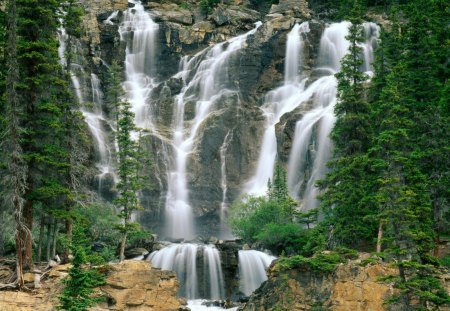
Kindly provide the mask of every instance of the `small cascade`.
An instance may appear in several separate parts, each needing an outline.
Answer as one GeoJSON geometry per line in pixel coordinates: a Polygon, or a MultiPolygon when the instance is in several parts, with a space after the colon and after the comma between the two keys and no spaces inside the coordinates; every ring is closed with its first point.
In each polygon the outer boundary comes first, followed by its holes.
{"type": "Polygon", "coordinates": [[[96,74],[92,73],[91,76],[91,84],[92,100],[93,106],[92,111],[82,110],[84,116],[88,123],[93,125],[93,126],[97,131],[95,138],[98,148],[99,159],[97,162],[97,166],[100,171],[100,175],[97,175],[99,192],[103,189],[102,184],[105,178],[110,178],[112,177],[115,183],[118,181],[117,175],[115,173],[113,163],[113,150],[111,150],[111,146],[108,142],[104,129],[104,124],[108,122],[103,113],[103,94],[100,87],[100,80],[96,74]]]}
{"type": "Polygon", "coordinates": [[[226,223],[227,211],[228,207],[227,192],[228,191],[226,169],[226,154],[228,146],[232,138],[232,133],[230,130],[225,137],[222,145],[220,148],[221,172],[221,179],[222,197],[222,201],[220,207],[220,232],[219,236],[223,239],[229,239],[233,237],[229,228],[226,223]]]}
{"type": "Polygon", "coordinates": [[[178,75],[182,78],[185,84],[181,92],[177,97],[175,104],[173,144],[174,154],[170,170],[168,174],[168,192],[166,202],[166,224],[168,237],[190,239],[194,237],[193,218],[188,196],[187,175],[187,159],[194,149],[196,136],[201,125],[208,117],[218,100],[224,96],[230,95],[233,91],[227,68],[227,62],[239,50],[244,47],[248,36],[254,34],[261,23],[257,23],[256,28],[244,34],[218,44],[199,53],[192,57],[184,57],[181,62],[181,70],[178,75]],[[187,103],[195,103],[195,116],[191,121],[185,122],[185,107],[187,103]]]}
{"type": "MultiPolygon", "coordinates": [[[[97,189],[100,193],[102,189],[102,181],[108,176],[112,177],[113,182],[117,182],[117,178],[114,172],[113,165],[112,154],[106,133],[103,125],[106,121],[103,115],[102,108],[103,102],[103,95],[100,88],[100,81],[94,73],[90,74],[91,92],[93,107],[88,109],[84,104],[86,103],[80,80],[80,76],[85,78],[86,74],[83,67],[75,63],[70,64],[69,72],[71,80],[77,99],[81,106],[80,110],[84,117],[95,143],[94,146],[96,150],[96,166],[100,172],[96,177],[98,181],[98,185],[97,189]]],[[[58,48],[58,55],[62,66],[67,67],[66,52],[68,36],[65,29],[62,25],[58,30],[59,47],[58,48]]]]}
{"type": "Polygon", "coordinates": [[[175,271],[180,284],[179,294],[188,299],[206,298],[209,299],[220,299],[224,298],[224,284],[219,253],[216,247],[212,245],[200,245],[199,244],[173,244],[151,254],[149,259],[154,267],[164,270],[168,270],[175,271]],[[200,262],[203,261],[203,268],[200,262]]]}
{"type": "Polygon", "coordinates": [[[134,6],[124,12],[124,20],[119,28],[119,32],[121,40],[126,42],[126,51],[125,66],[126,80],[123,84],[127,94],[127,98],[132,106],[132,110],[135,114],[136,125],[141,128],[145,128],[152,131],[156,131],[153,125],[150,107],[147,102],[151,92],[156,84],[154,77],[155,69],[156,37],[158,29],[158,24],[154,22],[148,12],[145,11],[141,1],[128,0],[134,6]]]}
{"type": "Polygon", "coordinates": [[[208,284],[205,284],[206,296],[211,299],[216,300],[220,299],[224,297],[224,283],[221,265],[220,255],[218,251],[215,246],[209,245],[205,245],[203,254],[204,262],[204,279],[209,280],[208,284]]]}
{"type": "Polygon", "coordinates": [[[267,278],[266,270],[270,265],[276,258],[259,251],[253,250],[239,250],[239,263],[240,285],[240,291],[248,296],[262,284],[267,278]]]}
{"type": "Polygon", "coordinates": [[[247,183],[245,187],[245,192],[254,195],[262,195],[266,194],[268,181],[272,178],[277,154],[277,143],[275,127],[283,115],[292,111],[300,105],[305,97],[303,93],[306,80],[301,75],[303,65],[302,63],[305,33],[309,32],[309,23],[305,22],[301,24],[296,24],[288,35],[286,50],[285,71],[284,84],[280,87],[268,93],[262,109],[266,118],[266,126],[255,175],[247,183]]]}
{"type": "MultiPolygon", "coordinates": [[[[317,199],[318,189],[315,185],[317,181],[325,176],[327,170],[326,166],[332,151],[332,145],[329,137],[335,121],[334,106],[336,102],[337,84],[334,74],[340,70],[340,60],[347,54],[349,43],[346,39],[350,22],[333,23],[324,31],[320,43],[318,65],[317,71],[321,72],[324,76],[315,81],[305,92],[312,93],[313,108],[309,111],[296,123],[295,134],[289,158],[287,179],[289,192],[295,198],[301,200],[301,209],[306,210],[317,207],[319,203],[317,199]],[[309,90],[315,86],[313,93],[309,90]]],[[[362,67],[371,70],[371,63],[365,63],[373,58],[374,43],[378,35],[377,26],[371,23],[364,24],[366,36],[366,41],[363,45],[364,57],[366,61],[362,67]]]]}

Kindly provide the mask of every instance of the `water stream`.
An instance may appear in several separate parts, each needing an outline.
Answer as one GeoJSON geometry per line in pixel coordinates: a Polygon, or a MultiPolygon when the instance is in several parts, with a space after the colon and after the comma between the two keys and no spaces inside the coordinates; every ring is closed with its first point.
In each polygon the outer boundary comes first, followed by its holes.
{"type": "Polygon", "coordinates": [[[253,30],[224,42],[215,45],[200,52],[192,57],[184,57],[181,62],[181,70],[177,76],[183,79],[185,85],[180,94],[176,97],[173,127],[174,131],[173,139],[174,159],[168,174],[168,190],[166,202],[166,233],[168,237],[191,239],[195,236],[192,209],[189,203],[187,162],[190,154],[193,152],[198,131],[203,123],[215,108],[215,104],[223,97],[235,92],[229,79],[227,63],[237,52],[244,47],[248,36],[253,35],[261,24],[260,22],[253,30]],[[195,115],[192,120],[185,122],[185,111],[188,104],[195,103],[195,115]]]}
{"type": "Polygon", "coordinates": [[[302,53],[304,46],[305,33],[309,32],[309,23],[305,22],[301,24],[296,24],[288,35],[286,49],[285,73],[283,85],[267,94],[262,110],[266,118],[266,126],[259,155],[256,171],[253,177],[249,180],[245,186],[245,192],[256,196],[265,195],[267,188],[268,181],[272,178],[277,154],[277,143],[275,126],[283,115],[292,111],[302,103],[305,96],[302,95],[305,87],[305,80],[302,76],[302,61],[303,57],[302,53]]]}

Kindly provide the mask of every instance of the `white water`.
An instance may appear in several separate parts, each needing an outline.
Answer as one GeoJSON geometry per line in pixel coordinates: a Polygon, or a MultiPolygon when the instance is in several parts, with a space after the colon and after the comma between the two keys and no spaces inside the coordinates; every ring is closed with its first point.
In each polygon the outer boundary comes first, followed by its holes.
{"type": "Polygon", "coordinates": [[[215,246],[211,245],[183,244],[173,244],[150,254],[149,259],[154,267],[164,270],[168,270],[175,271],[181,286],[180,287],[179,294],[189,299],[203,298],[214,299],[219,299],[224,298],[224,288],[223,277],[219,253],[215,246]],[[198,264],[197,259],[199,258],[198,253],[203,251],[203,279],[199,280],[197,268],[198,264]],[[200,294],[199,284],[206,284],[205,289],[200,294]]]}
{"type": "Polygon", "coordinates": [[[127,99],[130,103],[135,114],[135,122],[138,127],[151,130],[155,130],[152,122],[150,107],[147,102],[152,90],[157,83],[153,77],[155,69],[156,37],[158,29],[158,25],[151,18],[148,12],[145,11],[141,1],[130,0],[128,2],[135,5],[124,12],[124,20],[119,29],[120,38],[127,43],[126,49],[125,68],[126,80],[123,84],[127,94],[127,99]]]}
{"type": "Polygon", "coordinates": [[[253,250],[239,250],[239,263],[240,285],[240,291],[248,296],[262,284],[267,278],[266,270],[270,265],[276,258],[259,251],[253,250]]]}
{"type": "Polygon", "coordinates": [[[228,209],[227,190],[228,192],[226,169],[226,155],[227,149],[229,144],[232,139],[232,133],[230,130],[225,137],[222,145],[220,148],[221,172],[222,201],[220,207],[220,232],[219,236],[223,239],[231,239],[233,236],[226,222],[228,209]]]}
{"type": "Polygon", "coordinates": [[[205,300],[199,300],[189,300],[188,302],[188,306],[191,311],[217,311],[224,310],[231,311],[235,311],[239,308],[237,307],[229,308],[227,309],[215,306],[207,306],[206,303],[207,305],[209,301],[205,300]]]}
{"type": "Polygon", "coordinates": [[[185,84],[180,94],[176,97],[174,121],[173,127],[174,131],[173,139],[174,159],[168,174],[168,192],[166,202],[166,228],[168,237],[190,239],[194,237],[193,218],[192,211],[189,201],[187,182],[187,164],[189,155],[194,151],[196,137],[199,129],[214,108],[216,102],[223,96],[229,95],[233,90],[229,90],[230,84],[227,67],[228,60],[239,50],[244,47],[248,36],[255,33],[260,24],[259,22],[256,28],[243,35],[235,37],[225,42],[220,43],[199,53],[192,57],[185,57],[181,62],[181,70],[178,75],[182,78],[185,84]],[[185,123],[185,105],[189,102],[195,102],[195,118],[185,123]]]}
{"type": "MultiPolygon", "coordinates": [[[[74,90],[78,101],[81,105],[80,111],[81,111],[87,124],[94,141],[94,145],[97,155],[96,166],[100,172],[96,177],[98,181],[98,190],[101,190],[103,180],[107,175],[111,175],[116,183],[116,176],[113,167],[112,158],[112,154],[105,130],[102,123],[107,122],[102,113],[103,95],[100,89],[100,81],[97,76],[92,72],[90,76],[92,100],[93,108],[84,107],[86,102],[84,98],[79,76],[85,76],[86,74],[82,66],[72,63],[69,69],[69,73],[74,90]]],[[[68,36],[65,29],[62,25],[58,30],[59,47],[58,48],[58,55],[62,66],[67,67],[66,53],[68,36]]]]}
{"type": "MultiPolygon", "coordinates": [[[[330,25],[323,33],[320,44],[318,64],[320,72],[326,75],[319,79],[322,83],[314,90],[312,99],[313,108],[304,115],[297,123],[288,165],[288,188],[291,195],[295,198],[301,200],[301,210],[308,210],[318,206],[318,189],[315,185],[317,181],[325,176],[327,170],[326,166],[332,151],[332,146],[329,135],[335,123],[334,106],[336,102],[337,84],[334,74],[340,70],[340,60],[347,54],[349,43],[345,38],[347,36],[350,23],[342,22],[330,25]],[[308,163],[310,164],[309,170],[305,169],[308,163]]],[[[364,25],[367,40],[363,47],[365,62],[362,69],[372,70],[370,60],[373,60],[373,46],[379,32],[376,24],[368,23],[364,25]]],[[[314,86],[314,82],[308,89],[314,86]]]]}
{"type": "Polygon", "coordinates": [[[264,134],[256,171],[253,177],[249,180],[245,186],[245,192],[254,195],[264,195],[267,190],[267,182],[272,178],[277,154],[277,144],[275,127],[283,115],[292,111],[300,105],[306,98],[303,93],[306,80],[301,78],[304,41],[304,34],[309,32],[309,23],[305,22],[300,25],[296,24],[288,35],[286,50],[285,71],[284,84],[280,87],[268,93],[262,108],[264,114],[266,118],[266,129],[264,134]]]}

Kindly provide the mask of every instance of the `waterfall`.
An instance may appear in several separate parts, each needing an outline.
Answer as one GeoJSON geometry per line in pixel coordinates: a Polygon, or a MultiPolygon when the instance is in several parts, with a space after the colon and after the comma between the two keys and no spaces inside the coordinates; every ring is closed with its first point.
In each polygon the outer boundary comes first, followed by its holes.
{"type": "Polygon", "coordinates": [[[264,282],[267,278],[266,270],[270,265],[272,261],[276,258],[259,251],[253,250],[239,250],[239,263],[240,285],[240,291],[248,296],[264,282]]]}
{"type": "MultiPolygon", "coordinates": [[[[106,133],[104,129],[103,123],[107,122],[103,115],[102,108],[103,95],[100,89],[100,81],[94,73],[90,75],[92,102],[94,108],[89,108],[84,105],[86,101],[83,95],[83,92],[79,77],[86,76],[84,68],[76,63],[70,64],[69,73],[74,91],[78,101],[81,106],[80,110],[88,126],[90,132],[95,143],[94,147],[96,151],[96,167],[100,172],[96,177],[98,184],[97,190],[101,193],[102,185],[102,181],[108,176],[112,176],[113,181],[117,183],[117,178],[114,171],[113,166],[112,154],[106,133]]],[[[60,26],[58,30],[58,41],[59,39],[58,55],[62,66],[66,68],[67,64],[66,52],[68,36],[64,27],[60,26]]],[[[62,12],[64,16],[66,12],[62,12]]],[[[60,21],[62,25],[62,18],[60,21]]]]}
{"type": "MultiPolygon", "coordinates": [[[[335,121],[334,106],[336,102],[337,82],[334,75],[340,68],[340,60],[347,54],[349,43],[345,38],[348,33],[349,22],[342,22],[330,25],[324,32],[321,38],[319,50],[318,71],[325,75],[312,84],[306,91],[316,86],[312,93],[313,108],[305,114],[296,124],[295,133],[289,158],[287,179],[289,192],[295,198],[301,200],[301,209],[308,210],[318,206],[318,189],[315,185],[317,181],[326,175],[326,164],[330,158],[332,150],[331,141],[329,137],[335,121]]],[[[362,45],[365,62],[362,69],[372,70],[370,60],[373,60],[373,51],[378,33],[376,24],[370,23],[364,23],[366,42],[362,45]]]]}
{"type": "Polygon", "coordinates": [[[264,114],[266,118],[266,126],[255,175],[246,183],[245,188],[246,193],[257,195],[264,195],[267,190],[267,182],[272,178],[277,154],[277,144],[275,127],[283,115],[292,111],[300,105],[305,97],[302,95],[306,80],[302,78],[301,74],[302,70],[302,62],[304,42],[304,34],[309,32],[309,23],[305,22],[301,24],[296,24],[288,35],[286,50],[285,71],[284,84],[280,87],[268,93],[262,108],[264,114]]]}
{"type": "Polygon", "coordinates": [[[234,92],[231,88],[231,81],[229,81],[228,68],[227,64],[230,58],[238,51],[244,47],[248,36],[255,33],[261,22],[254,29],[246,33],[202,51],[192,57],[184,57],[181,62],[181,70],[178,75],[184,82],[184,86],[180,94],[176,97],[175,104],[173,144],[174,154],[174,159],[168,174],[168,192],[166,202],[166,221],[167,235],[174,238],[182,238],[191,239],[194,235],[192,210],[189,204],[186,167],[189,155],[193,152],[198,130],[214,108],[215,103],[224,96],[234,92]],[[185,107],[188,102],[195,102],[195,115],[192,121],[185,122],[185,107]]]}
{"type": "Polygon", "coordinates": [[[211,245],[183,244],[173,244],[153,253],[148,257],[154,267],[163,269],[175,271],[180,284],[179,294],[189,299],[203,298],[216,299],[224,298],[224,289],[223,276],[221,266],[220,256],[218,251],[215,246],[211,245]],[[203,276],[199,281],[199,273],[200,263],[199,259],[203,259],[203,276]],[[200,284],[204,290],[200,290],[200,284]]]}
{"type": "Polygon", "coordinates": [[[228,146],[232,138],[232,133],[230,130],[226,135],[224,139],[223,143],[220,148],[221,172],[221,179],[222,197],[222,201],[220,207],[220,237],[226,239],[233,238],[230,230],[226,223],[227,211],[228,207],[227,196],[228,186],[227,186],[226,163],[226,154],[228,146]]]}
{"type": "Polygon", "coordinates": [[[220,255],[218,251],[214,246],[210,245],[206,245],[204,248],[204,265],[206,280],[210,279],[209,280],[209,284],[205,284],[209,291],[209,295],[205,296],[215,300],[219,299],[224,298],[224,284],[222,271],[221,264],[220,255]]]}
{"type": "Polygon", "coordinates": [[[147,102],[151,92],[156,84],[154,77],[155,71],[156,36],[158,29],[158,25],[151,18],[142,5],[141,1],[130,0],[128,2],[135,5],[124,12],[124,20],[119,28],[119,32],[121,40],[126,42],[125,72],[126,76],[126,80],[123,84],[127,94],[127,98],[130,103],[135,114],[135,122],[138,127],[156,131],[153,125],[150,107],[147,102]]]}

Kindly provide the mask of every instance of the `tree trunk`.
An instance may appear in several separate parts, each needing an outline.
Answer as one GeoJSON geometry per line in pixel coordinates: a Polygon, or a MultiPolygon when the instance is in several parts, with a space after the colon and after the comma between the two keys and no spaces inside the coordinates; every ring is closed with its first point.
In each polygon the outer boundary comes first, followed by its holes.
{"type": "Polygon", "coordinates": [[[39,240],[38,245],[37,260],[40,264],[42,257],[42,246],[44,237],[45,225],[45,219],[43,211],[40,220],[39,240]]]}
{"type": "Polygon", "coordinates": [[[33,246],[32,232],[33,222],[33,212],[32,201],[27,201],[24,205],[23,215],[24,219],[25,227],[22,233],[22,237],[24,240],[24,264],[23,269],[30,272],[33,268],[32,245],[33,246]]]}
{"type": "Polygon", "coordinates": [[[50,261],[51,257],[50,258],[51,252],[50,254],[51,246],[51,240],[52,224],[52,220],[51,218],[47,224],[47,229],[46,246],[46,253],[47,261],[50,261]]]}
{"type": "Polygon", "coordinates": [[[57,246],[57,237],[59,232],[58,227],[57,219],[55,217],[53,225],[53,233],[52,250],[52,258],[55,258],[56,254],[57,246]]]}
{"type": "Polygon", "coordinates": [[[125,261],[125,254],[124,256],[125,249],[127,238],[127,233],[124,233],[123,237],[121,241],[120,250],[120,261],[121,263],[124,259],[125,261]]]}
{"type": "Polygon", "coordinates": [[[378,231],[377,241],[376,248],[376,252],[379,253],[380,253],[382,249],[382,245],[383,229],[383,223],[384,222],[380,221],[378,231]]]}

